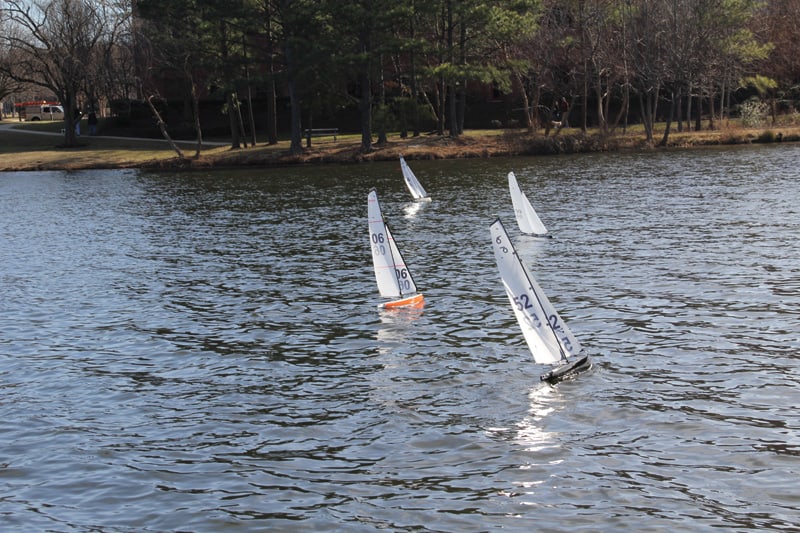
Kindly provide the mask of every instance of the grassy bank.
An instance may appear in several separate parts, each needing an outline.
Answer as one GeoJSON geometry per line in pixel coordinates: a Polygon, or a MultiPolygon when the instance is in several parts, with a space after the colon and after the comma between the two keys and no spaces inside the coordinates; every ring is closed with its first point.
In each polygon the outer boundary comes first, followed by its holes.
{"type": "MultiPolygon", "coordinates": [[[[408,159],[444,159],[525,155],[547,155],[565,153],[651,149],[645,142],[645,137],[640,127],[604,138],[596,134],[585,134],[577,129],[566,129],[555,135],[530,134],[521,130],[490,130],[470,131],[458,139],[431,135],[403,139],[393,134],[387,145],[375,147],[371,154],[360,153],[360,135],[340,135],[335,142],[330,138],[314,139],[313,146],[300,155],[288,155],[289,142],[284,140],[273,146],[262,144],[253,147],[233,150],[226,146],[207,147],[194,159],[194,143],[179,143],[187,159],[181,162],[164,140],[112,138],[106,135],[94,137],[82,136],[78,148],[64,148],[59,123],[21,124],[0,121],[0,171],[25,170],[71,170],[91,168],[157,168],[164,169],[251,166],[283,166],[297,164],[351,163],[367,161],[395,160],[402,154],[408,159]]],[[[730,126],[718,130],[694,132],[675,132],[670,135],[669,147],[684,147],[775,142],[795,142],[800,140],[800,127],[791,126],[769,129],[752,129],[730,126]]]]}

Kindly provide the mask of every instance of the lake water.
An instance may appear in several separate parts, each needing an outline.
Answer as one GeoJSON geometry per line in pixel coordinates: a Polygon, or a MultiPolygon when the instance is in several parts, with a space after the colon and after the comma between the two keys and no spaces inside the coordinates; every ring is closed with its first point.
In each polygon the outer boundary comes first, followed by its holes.
{"type": "Polygon", "coordinates": [[[178,174],[119,171],[0,173],[0,529],[19,531],[543,531],[636,531],[800,530],[800,327],[800,186],[797,144],[708,150],[457,161],[409,161],[434,201],[412,204],[396,163],[178,174]],[[537,381],[546,367],[534,364],[509,307],[494,262],[488,226],[501,216],[526,264],[593,359],[593,370],[553,387],[537,381]],[[421,312],[380,312],[366,229],[366,196],[376,186],[386,218],[428,303],[421,312]],[[521,235],[514,223],[505,174],[512,170],[554,238],[546,240],[521,235]]]}

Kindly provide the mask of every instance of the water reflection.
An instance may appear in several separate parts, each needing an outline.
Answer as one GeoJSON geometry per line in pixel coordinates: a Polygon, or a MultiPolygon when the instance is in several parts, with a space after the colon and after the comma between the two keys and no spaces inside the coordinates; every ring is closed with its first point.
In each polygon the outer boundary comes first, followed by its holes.
{"type": "Polygon", "coordinates": [[[414,219],[417,215],[423,208],[423,205],[425,205],[429,202],[413,202],[407,204],[403,209],[404,217],[408,219],[414,219]]]}
{"type": "Polygon", "coordinates": [[[385,350],[390,349],[392,345],[407,343],[412,337],[413,331],[412,327],[415,322],[420,319],[424,311],[424,308],[402,307],[388,310],[382,308],[377,311],[380,319],[380,326],[377,331],[376,338],[381,350],[385,350]]]}
{"type": "Polygon", "coordinates": [[[561,394],[558,388],[543,384],[539,384],[531,389],[528,395],[529,407],[527,415],[517,425],[516,440],[527,452],[535,452],[558,446],[557,439],[557,434],[543,429],[545,419],[557,410],[561,401],[561,394]]]}

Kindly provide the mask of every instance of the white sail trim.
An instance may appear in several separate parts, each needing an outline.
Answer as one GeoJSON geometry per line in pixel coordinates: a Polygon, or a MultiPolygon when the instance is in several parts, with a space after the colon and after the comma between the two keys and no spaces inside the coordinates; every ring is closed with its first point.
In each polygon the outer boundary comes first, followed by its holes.
{"type": "Polygon", "coordinates": [[[400,156],[400,164],[405,183],[414,199],[420,200],[428,197],[428,196],[425,190],[419,182],[414,174],[402,156],[400,156]]]}
{"type": "Polygon", "coordinates": [[[538,284],[523,265],[500,219],[491,224],[492,243],[498,268],[510,303],[534,359],[538,364],[555,364],[581,351],[581,345],[555,310],[538,284]]]}
{"type": "Polygon", "coordinates": [[[523,233],[539,235],[545,235],[548,231],[527,198],[519,186],[514,173],[509,171],[508,177],[510,194],[515,215],[519,228],[523,233]]]}
{"type": "Polygon", "coordinates": [[[368,196],[368,223],[374,270],[379,292],[383,297],[397,298],[416,292],[416,286],[391,233],[383,218],[376,191],[372,189],[368,196]]]}

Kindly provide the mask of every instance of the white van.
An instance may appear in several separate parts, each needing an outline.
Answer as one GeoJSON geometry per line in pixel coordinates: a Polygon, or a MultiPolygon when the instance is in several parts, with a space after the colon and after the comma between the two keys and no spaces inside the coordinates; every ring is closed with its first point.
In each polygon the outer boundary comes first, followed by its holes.
{"type": "Polygon", "coordinates": [[[26,105],[19,108],[19,119],[27,121],[54,120],[64,120],[64,111],[62,106],[57,104],[38,104],[34,105],[26,105]]]}

